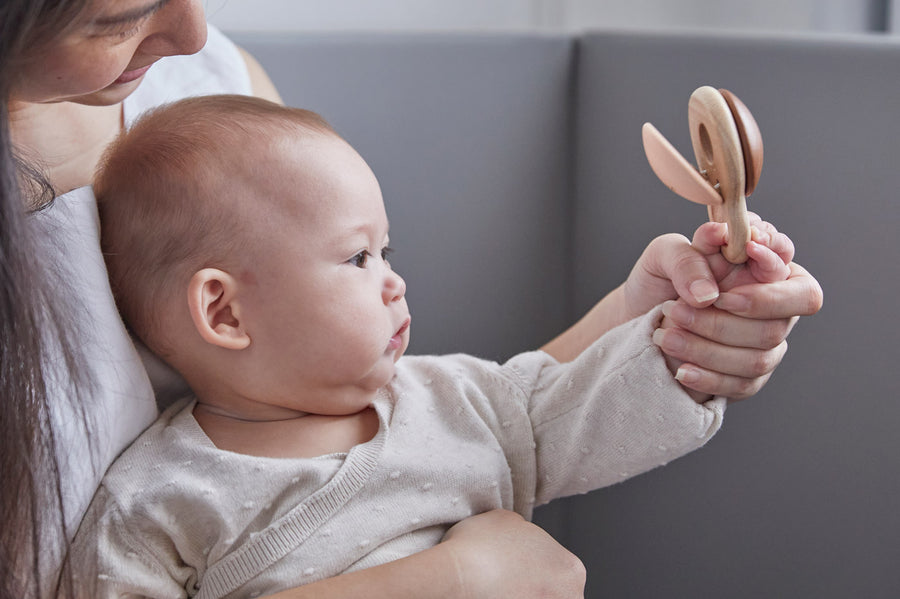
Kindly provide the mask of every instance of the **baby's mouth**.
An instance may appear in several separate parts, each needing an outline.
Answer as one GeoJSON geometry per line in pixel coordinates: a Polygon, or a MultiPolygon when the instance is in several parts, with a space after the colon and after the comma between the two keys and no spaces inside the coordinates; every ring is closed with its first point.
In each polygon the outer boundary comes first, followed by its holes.
{"type": "Polygon", "coordinates": [[[401,335],[407,331],[409,327],[411,322],[411,318],[407,317],[403,324],[401,326],[395,334],[395,336],[399,336],[401,335]]]}
{"type": "Polygon", "coordinates": [[[391,338],[389,342],[389,349],[394,350],[399,349],[402,345],[403,342],[402,337],[404,333],[408,330],[411,320],[408,316],[404,322],[397,331],[391,338]]]}

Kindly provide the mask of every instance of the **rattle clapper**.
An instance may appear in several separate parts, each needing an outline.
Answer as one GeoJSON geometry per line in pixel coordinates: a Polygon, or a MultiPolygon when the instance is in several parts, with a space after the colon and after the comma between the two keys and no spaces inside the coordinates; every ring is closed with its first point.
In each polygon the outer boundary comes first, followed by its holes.
{"type": "Polygon", "coordinates": [[[644,123],[642,131],[644,150],[651,167],[660,180],[675,193],[691,201],[707,205],[710,220],[728,223],[727,242],[721,251],[729,262],[740,264],[747,260],[745,248],[750,236],[750,228],[746,205],[746,197],[752,194],[760,177],[763,159],[763,148],[760,130],[748,108],[732,93],[727,90],[704,86],[693,91],[688,104],[688,116],[692,143],[698,167],[693,167],[651,123],[644,123]]]}

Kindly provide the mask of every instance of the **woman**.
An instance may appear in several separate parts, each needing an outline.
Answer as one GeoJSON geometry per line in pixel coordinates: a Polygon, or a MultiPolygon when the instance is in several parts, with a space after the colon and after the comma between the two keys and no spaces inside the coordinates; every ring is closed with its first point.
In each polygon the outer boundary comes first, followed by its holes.
{"type": "MultiPolygon", "coordinates": [[[[121,344],[126,338],[105,292],[95,293],[104,276],[90,266],[96,263],[96,224],[88,184],[105,145],[143,108],[187,93],[250,92],[276,99],[278,95],[259,66],[214,32],[209,55],[178,78],[177,65],[160,74],[137,101],[127,102],[160,57],[198,52],[208,39],[200,0],[3,0],[0,4],[0,258],[4,291],[0,300],[0,390],[3,400],[0,422],[0,518],[0,599],[91,595],[70,577],[57,574],[86,501],[112,457],[155,417],[152,393],[133,348],[121,344]],[[208,79],[196,71],[205,67],[234,71],[208,79]]],[[[519,596],[542,595],[551,589],[561,597],[581,596],[584,577],[580,562],[539,529],[510,513],[485,514],[454,530],[440,551],[427,552],[403,563],[335,579],[285,596],[346,596],[356,594],[395,596],[460,595],[462,583],[477,596],[496,596],[506,578],[515,582],[519,596]],[[465,565],[492,559],[490,575],[465,565]]]]}
{"type": "MultiPolygon", "coordinates": [[[[70,537],[108,462],[155,417],[154,397],[145,372],[116,312],[99,255],[95,207],[89,184],[105,146],[143,110],[168,100],[201,93],[251,93],[277,100],[277,93],[260,66],[213,30],[207,32],[200,0],[0,0],[0,265],[4,284],[0,303],[0,394],[0,455],[3,483],[0,487],[0,597],[90,596],[69,577],[57,576],[70,537]],[[190,59],[162,58],[200,52],[190,59]]],[[[581,596],[585,576],[579,561],[541,531],[514,515],[500,512],[479,515],[456,526],[439,547],[393,563],[280,593],[278,597],[329,596],[405,597],[581,596]]],[[[783,285],[755,292],[784,294],[778,314],[744,313],[747,338],[772,338],[770,367],[743,380],[744,395],[761,387],[780,358],[779,350],[795,315],[814,312],[822,297],[814,280],[801,269],[783,285]]],[[[566,360],[607,325],[589,317],[546,348],[556,357],[566,360]]],[[[728,364],[705,364],[701,391],[732,394],[735,378],[728,364]]],[[[662,275],[671,265],[660,265],[662,275]]]]}

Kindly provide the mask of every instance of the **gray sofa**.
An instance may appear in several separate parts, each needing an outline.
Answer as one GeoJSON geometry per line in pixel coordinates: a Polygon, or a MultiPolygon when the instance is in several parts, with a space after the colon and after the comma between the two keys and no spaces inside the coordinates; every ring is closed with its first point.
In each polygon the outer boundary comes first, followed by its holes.
{"type": "Polygon", "coordinates": [[[703,83],[731,89],[750,107],[762,129],[766,152],[762,178],[749,206],[790,234],[798,247],[797,260],[817,276],[827,296],[821,313],[801,321],[790,338],[791,350],[769,384],[756,398],[729,408],[724,429],[704,450],[625,483],[539,509],[536,520],[583,559],[589,570],[587,597],[888,597],[900,590],[900,396],[896,366],[900,335],[897,313],[900,152],[900,43],[875,37],[787,37],[594,32],[582,35],[467,34],[232,36],[263,62],[287,103],[320,111],[369,161],[382,183],[392,227],[393,265],[405,276],[415,325],[411,353],[466,352],[497,360],[543,344],[622,280],[649,239],[668,230],[689,233],[705,219],[705,210],[668,192],[649,170],[641,148],[640,126],[650,120],[688,156],[687,98],[703,83]]]}

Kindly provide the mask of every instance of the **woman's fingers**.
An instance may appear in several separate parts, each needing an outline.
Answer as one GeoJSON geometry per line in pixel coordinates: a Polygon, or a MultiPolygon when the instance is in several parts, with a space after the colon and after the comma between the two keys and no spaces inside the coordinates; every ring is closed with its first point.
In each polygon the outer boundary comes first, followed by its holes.
{"type": "Polygon", "coordinates": [[[720,294],[714,305],[718,308],[746,318],[762,320],[790,318],[795,316],[812,315],[819,311],[823,304],[823,294],[820,284],[801,266],[793,262],[788,265],[790,273],[786,280],[763,284],[749,284],[736,287],[720,294]]]}
{"type": "Polygon", "coordinates": [[[768,349],[727,345],[696,335],[685,329],[673,327],[659,329],[654,333],[653,340],[667,356],[682,363],[676,370],[676,378],[686,387],[706,394],[726,396],[735,399],[742,399],[753,395],[763,386],[782,360],[788,344],[784,341],[768,349]]]}
{"type": "Polygon", "coordinates": [[[680,297],[694,306],[708,306],[719,296],[719,289],[706,257],[694,248],[686,237],[676,234],[667,234],[656,238],[649,244],[636,264],[624,286],[625,299],[635,315],[641,314],[665,300],[680,297]]]}
{"type": "Polygon", "coordinates": [[[712,307],[699,310],[679,301],[669,301],[663,304],[663,312],[671,325],[702,338],[721,345],[765,350],[769,350],[783,343],[796,323],[797,317],[790,317],[767,319],[753,319],[740,316],[712,307]]]}
{"type": "Polygon", "coordinates": [[[719,372],[710,371],[691,364],[683,364],[678,370],[675,378],[685,387],[691,390],[690,394],[700,403],[704,401],[703,397],[714,396],[725,397],[736,401],[746,399],[756,394],[769,380],[771,373],[761,377],[749,378],[725,375],[719,372]]]}
{"type": "Polygon", "coordinates": [[[719,295],[711,307],[695,301],[683,292],[684,282],[678,280],[677,270],[668,271],[681,299],[664,303],[664,323],[654,335],[654,341],[666,355],[667,364],[695,400],[703,401],[710,395],[721,395],[740,400],[753,395],[765,384],[784,356],[787,346],[786,339],[800,315],[812,315],[822,307],[823,294],[818,282],[802,267],[792,262],[795,250],[791,239],[754,213],[750,213],[751,239],[747,246],[748,262],[744,265],[729,264],[720,253],[727,237],[727,224],[707,223],[696,229],[691,247],[705,259],[717,283],[719,295]]]}
{"type": "Polygon", "coordinates": [[[780,363],[787,348],[786,339],[800,316],[815,314],[822,307],[823,295],[818,282],[801,266],[790,262],[788,279],[765,284],[751,283],[722,292],[713,306],[705,308],[693,307],[682,301],[668,301],[663,306],[664,318],[662,328],[655,333],[654,341],[666,355],[667,361],[678,379],[697,401],[703,401],[707,395],[719,395],[737,399],[748,398],[760,390],[780,363]]]}
{"type": "MultiPolygon", "coordinates": [[[[711,270],[707,258],[682,236],[663,236],[657,239],[659,243],[665,244],[665,248],[658,252],[659,260],[659,271],[661,275],[669,279],[679,297],[696,306],[710,305],[719,295],[719,291],[714,274],[711,270]]],[[[711,237],[715,237],[715,230],[711,230],[711,237]]]]}

